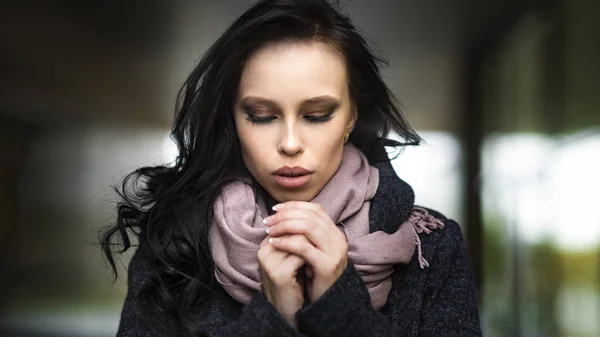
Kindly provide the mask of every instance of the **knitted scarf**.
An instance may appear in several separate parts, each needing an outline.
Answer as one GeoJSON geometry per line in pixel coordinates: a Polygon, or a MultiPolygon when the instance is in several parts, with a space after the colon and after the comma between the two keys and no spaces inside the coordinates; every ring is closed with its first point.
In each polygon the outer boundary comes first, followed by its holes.
{"type": "MultiPolygon", "coordinates": [[[[384,306],[392,286],[391,276],[396,264],[408,264],[414,256],[416,246],[421,269],[428,266],[420,251],[420,241],[417,233],[428,232],[432,229],[443,227],[443,223],[429,215],[424,209],[415,207],[406,221],[400,225],[397,231],[390,234],[381,231],[369,232],[369,215],[370,201],[374,196],[379,184],[379,174],[378,169],[370,165],[364,154],[349,142],[344,147],[342,161],[336,173],[311,202],[320,204],[332,220],[346,236],[348,244],[348,259],[354,266],[366,285],[370,295],[372,307],[377,310],[384,306]]],[[[249,303],[254,291],[262,288],[257,254],[260,244],[266,237],[266,227],[261,220],[268,215],[264,200],[256,196],[249,180],[240,179],[225,185],[216,199],[214,205],[214,218],[210,231],[211,249],[215,266],[215,277],[229,295],[241,303],[249,303]]]]}

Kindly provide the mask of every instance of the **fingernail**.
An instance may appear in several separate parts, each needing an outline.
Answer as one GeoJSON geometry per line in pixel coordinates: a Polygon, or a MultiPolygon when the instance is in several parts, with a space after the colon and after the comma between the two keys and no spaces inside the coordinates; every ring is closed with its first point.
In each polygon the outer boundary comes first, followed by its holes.
{"type": "Polygon", "coordinates": [[[271,245],[273,241],[273,238],[269,238],[268,241],[271,245]]]}
{"type": "Polygon", "coordinates": [[[277,204],[275,205],[271,208],[275,211],[279,210],[279,209],[283,208],[284,204],[277,204]]]}
{"type": "Polygon", "coordinates": [[[275,243],[277,243],[279,239],[277,238],[269,238],[268,242],[272,244],[275,243]]]}
{"type": "Polygon", "coordinates": [[[270,229],[268,227],[266,230],[266,234],[269,234],[270,233],[270,229]]]}
{"type": "Polygon", "coordinates": [[[267,225],[270,221],[271,223],[272,217],[273,216],[269,216],[263,219],[263,224],[267,225]]]}

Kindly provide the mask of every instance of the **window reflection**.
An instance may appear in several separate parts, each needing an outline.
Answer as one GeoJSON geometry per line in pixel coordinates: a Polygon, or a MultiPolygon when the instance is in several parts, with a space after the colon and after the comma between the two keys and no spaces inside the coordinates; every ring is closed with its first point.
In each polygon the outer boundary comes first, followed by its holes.
{"type": "Polygon", "coordinates": [[[484,230],[484,289],[483,318],[487,336],[521,335],[526,336],[596,336],[600,335],[600,279],[598,271],[600,264],[600,214],[597,210],[600,204],[600,130],[591,130],[566,136],[552,137],[540,134],[504,134],[491,136],[486,139],[482,148],[482,195],[484,230]]]}
{"type": "MultiPolygon", "coordinates": [[[[462,177],[462,153],[458,138],[449,132],[433,131],[418,131],[419,135],[424,139],[420,146],[404,148],[398,157],[391,162],[398,176],[410,184],[415,193],[415,203],[427,207],[432,208],[455,220],[460,224],[464,224],[463,218],[462,177]]],[[[390,158],[396,156],[398,152],[390,152],[390,158]]],[[[398,139],[397,137],[389,136],[393,139],[398,139]]]]}

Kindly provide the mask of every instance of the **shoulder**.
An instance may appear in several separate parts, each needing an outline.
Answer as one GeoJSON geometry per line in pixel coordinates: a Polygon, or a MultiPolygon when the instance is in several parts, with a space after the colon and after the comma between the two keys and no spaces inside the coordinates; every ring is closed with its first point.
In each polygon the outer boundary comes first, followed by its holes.
{"type": "MultiPolygon", "coordinates": [[[[461,227],[459,225],[456,221],[452,219],[447,217],[439,211],[429,208],[421,206],[415,206],[427,211],[431,215],[436,219],[441,221],[444,225],[443,228],[437,230],[431,233],[438,233],[438,237],[440,234],[445,237],[447,236],[450,238],[459,236],[462,237],[461,227]]],[[[422,232],[421,237],[428,235],[422,232]]]]}
{"type": "Polygon", "coordinates": [[[147,243],[140,239],[141,242],[134,253],[129,263],[127,270],[128,296],[129,295],[137,296],[147,287],[154,274],[155,267],[153,261],[151,251],[147,243]]]}
{"type": "Polygon", "coordinates": [[[453,220],[434,210],[426,209],[430,215],[443,222],[443,228],[434,230],[430,234],[423,233],[419,235],[422,245],[422,252],[429,265],[425,270],[419,269],[418,263],[413,263],[414,278],[420,280],[421,294],[427,294],[423,298],[422,306],[420,334],[435,336],[439,335],[482,336],[481,331],[477,304],[475,280],[470,264],[469,258],[460,226],[453,220]]]}
{"type": "Polygon", "coordinates": [[[460,225],[455,221],[447,217],[439,211],[425,207],[419,206],[419,207],[424,209],[436,219],[441,221],[444,227],[433,230],[429,233],[423,232],[418,234],[421,241],[422,249],[424,257],[431,262],[434,258],[438,261],[441,257],[444,260],[449,259],[456,255],[457,251],[464,248],[464,240],[462,231],[460,225]]]}

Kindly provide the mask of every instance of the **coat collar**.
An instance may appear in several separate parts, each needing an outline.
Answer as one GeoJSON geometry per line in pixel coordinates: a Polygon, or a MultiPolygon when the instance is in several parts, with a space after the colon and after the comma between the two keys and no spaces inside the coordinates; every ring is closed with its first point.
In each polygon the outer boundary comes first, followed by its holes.
{"type": "Polygon", "coordinates": [[[386,160],[371,164],[379,169],[379,183],[377,191],[372,199],[369,214],[370,233],[380,230],[390,234],[396,232],[401,224],[407,219],[414,205],[414,192],[410,185],[398,177],[389,160],[386,160]]]}

